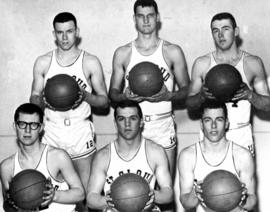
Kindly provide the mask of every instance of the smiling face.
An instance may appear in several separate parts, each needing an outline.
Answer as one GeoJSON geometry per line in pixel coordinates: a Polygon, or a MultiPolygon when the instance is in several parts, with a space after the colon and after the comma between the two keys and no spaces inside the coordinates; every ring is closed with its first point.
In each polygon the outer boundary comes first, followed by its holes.
{"type": "Polygon", "coordinates": [[[219,142],[222,138],[224,138],[226,130],[228,127],[228,121],[225,116],[224,112],[222,108],[213,108],[215,109],[206,108],[204,111],[201,121],[201,127],[205,137],[207,139],[211,142],[215,143],[219,142]]]}
{"type": "Polygon", "coordinates": [[[236,37],[238,36],[239,32],[238,26],[234,28],[230,19],[220,19],[222,20],[217,20],[213,21],[211,25],[212,37],[213,37],[216,48],[223,50],[231,49],[230,48],[234,43],[235,45],[236,37]]]}
{"type": "Polygon", "coordinates": [[[117,110],[117,114],[115,120],[116,125],[119,137],[121,137],[126,140],[130,140],[134,139],[140,135],[143,124],[143,122],[138,113],[138,109],[135,107],[127,107],[123,108],[119,107],[115,110],[117,110]]]}
{"type": "Polygon", "coordinates": [[[19,113],[19,115],[18,119],[14,125],[15,125],[15,127],[18,143],[19,141],[19,145],[23,145],[28,146],[32,145],[36,142],[39,141],[39,137],[42,130],[43,130],[43,126],[40,122],[40,119],[38,114],[36,113],[31,114],[19,113]]]}
{"type": "Polygon", "coordinates": [[[63,23],[57,22],[55,23],[54,34],[58,47],[64,51],[69,50],[74,46],[76,45],[76,42],[79,32],[78,28],[76,28],[75,23],[72,21],[68,21],[63,23]]]}

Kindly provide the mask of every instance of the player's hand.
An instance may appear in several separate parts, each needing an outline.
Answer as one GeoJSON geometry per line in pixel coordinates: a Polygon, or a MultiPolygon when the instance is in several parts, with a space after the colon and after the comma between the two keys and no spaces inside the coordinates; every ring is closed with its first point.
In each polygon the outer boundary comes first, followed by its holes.
{"type": "Polygon", "coordinates": [[[85,90],[81,88],[79,92],[79,97],[78,98],[73,105],[71,109],[75,109],[76,108],[82,103],[85,98],[87,94],[86,95],[87,90],[86,92],[85,90]]]}
{"type": "Polygon", "coordinates": [[[246,83],[242,83],[236,93],[232,99],[232,101],[247,100],[251,99],[252,97],[252,92],[249,88],[246,83]]]}
{"type": "Polygon", "coordinates": [[[42,96],[43,96],[43,100],[45,107],[49,108],[51,110],[56,111],[56,108],[55,108],[49,104],[46,100],[44,93],[42,96]]]}
{"type": "Polygon", "coordinates": [[[106,192],[105,197],[108,207],[106,209],[108,208],[112,211],[114,211],[118,212],[117,211],[115,208],[115,206],[111,197],[111,191],[110,190],[106,192]]]}
{"type": "Polygon", "coordinates": [[[143,210],[144,211],[150,211],[150,209],[154,206],[155,196],[153,189],[152,191],[151,189],[149,193],[148,196],[149,194],[149,199],[146,204],[143,210]]]}
{"type": "Polygon", "coordinates": [[[205,99],[216,100],[218,100],[216,98],[205,85],[203,85],[200,94],[201,92],[201,94],[205,99]]]}
{"type": "Polygon", "coordinates": [[[153,95],[154,96],[149,97],[145,97],[145,100],[151,102],[169,101],[170,101],[171,97],[171,92],[169,92],[165,84],[164,83],[161,89],[158,93],[153,95]]]}
{"type": "Polygon", "coordinates": [[[242,187],[241,200],[239,204],[239,205],[242,209],[245,204],[247,200],[248,194],[247,188],[246,187],[244,183],[242,183],[242,187]]]}
{"type": "Polygon", "coordinates": [[[131,100],[137,102],[142,102],[144,99],[145,98],[133,93],[129,87],[127,87],[124,92],[125,97],[129,100],[131,100]]]}
{"type": "Polygon", "coordinates": [[[51,178],[48,178],[46,184],[47,191],[46,189],[43,193],[43,201],[41,205],[41,209],[42,208],[49,206],[53,201],[55,196],[56,186],[55,188],[51,182],[51,178]]]}
{"type": "Polygon", "coordinates": [[[6,198],[4,204],[4,209],[8,211],[9,211],[10,210],[11,212],[14,208],[14,211],[18,211],[19,209],[19,208],[15,203],[11,197],[9,191],[6,191],[6,198]],[[7,208],[11,208],[12,209],[7,210],[9,209],[7,208]]]}
{"type": "Polygon", "coordinates": [[[193,188],[195,193],[197,197],[200,202],[200,203],[204,208],[208,208],[207,207],[205,204],[204,200],[202,196],[203,191],[202,188],[202,183],[200,180],[199,182],[196,180],[194,180],[193,188]]]}

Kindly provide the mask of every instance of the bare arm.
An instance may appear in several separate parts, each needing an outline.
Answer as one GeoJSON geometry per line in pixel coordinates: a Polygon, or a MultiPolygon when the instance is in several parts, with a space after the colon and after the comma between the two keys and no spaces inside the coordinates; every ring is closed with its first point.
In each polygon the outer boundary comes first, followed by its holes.
{"type": "Polygon", "coordinates": [[[199,204],[199,200],[196,195],[194,186],[194,174],[195,154],[195,149],[194,145],[192,146],[187,148],[181,151],[178,160],[178,167],[180,183],[180,201],[185,209],[190,209],[195,207],[199,204]]]}
{"type": "Polygon", "coordinates": [[[91,173],[88,185],[87,198],[87,205],[89,208],[102,210],[108,207],[107,200],[106,196],[102,195],[101,192],[103,191],[106,179],[106,172],[109,161],[109,146],[106,146],[105,148],[99,151],[98,151],[93,160],[91,169],[91,173]]]}
{"type": "Polygon", "coordinates": [[[169,169],[168,160],[165,152],[163,148],[160,146],[156,144],[152,143],[147,143],[147,152],[149,152],[149,158],[150,164],[154,163],[155,165],[155,174],[157,181],[158,184],[160,188],[159,190],[154,190],[155,202],[159,204],[164,204],[169,203],[173,201],[173,197],[172,180],[169,169]]]}
{"type": "Polygon", "coordinates": [[[33,78],[32,87],[31,91],[30,102],[38,105],[42,108],[46,107],[45,106],[43,100],[43,95],[44,85],[45,75],[48,70],[50,64],[51,58],[51,53],[48,53],[48,54],[38,57],[35,62],[33,70],[33,78]]]}
{"type": "Polygon", "coordinates": [[[89,80],[94,91],[95,92],[91,93],[85,91],[85,95],[84,100],[91,105],[95,107],[108,107],[109,104],[108,99],[106,86],[103,73],[102,66],[98,58],[85,52],[85,56],[83,66],[84,73],[86,74],[88,82],[89,80]]]}
{"type": "Polygon", "coordinates": [[[191,82],[188,93],[188,97],[186,101],[187,108],[190,110],[196,110],[200,108],[201,104],[205,101],[205,97],[202,91],[204,80],[204,76],[208,69],[210,64],[210,60],[208,56],[203,56],[197,59],[196,59],[193,65],[191,75],[191,82]]]}
{"type": "Polygon", "coordinates": [[[251,155],[249,151],[245,149],[244,148],[234,144],[234,152],[235,164],[236,168],[239,173],[241,182],[245,184],[247,191],[248,196],[245,204],[243,208],[249,211],[249,210],[253,209],[256,203],[257,199],[255,192],[255,175],[254,160],[251,155]]]}
{"type": "Polygon", "coordinates": [[[60,173],[67,184],[68,184],[69,188],[68,190],[56,190],[53,199],[54,202],[65,204],[73,204],[83,200],[85,196],[84,195],[84,190],[82,184],[78,175],[74,168],[74,167],[71,160],[69,156],[65,151],[58,149],[52,149],[51,148],[49,156],[51,160],[52,159],[51,163],[53,163],[53,161],[57,161],[57,165],[60,173]]]}
{"type": "Polygon", "coordinates": [[[245,70],[248,74],[251,73],[252,77],[252,81],[254,90],[253,91],[246,88],[241,91],[236,95],[236,99],[245,99],[249,100],[252,105],[259,110],[270,111],[270,94],[268,85],[266,80],[266,76],[263,61],[258,57],[250,55],[245,58],[244,64],[245,70]]]}
{"type": "Polygon", "coordinates": [[[125,70],[125,66],[127,62],[127,58],[130,56],[131,52],[131,47],[130,45],[126,45],[126,46],[121,47],[116,50],[113,57],[113,69],[110,84],[109,95],[113,102],[119,102],[127,99],[127,98],[124,92],[123,94],[124,80],[125,70]]]}

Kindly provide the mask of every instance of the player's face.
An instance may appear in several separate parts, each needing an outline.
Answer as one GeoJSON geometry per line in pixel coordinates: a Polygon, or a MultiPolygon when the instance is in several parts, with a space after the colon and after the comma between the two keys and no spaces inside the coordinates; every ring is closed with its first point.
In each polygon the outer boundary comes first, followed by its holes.
{"type": "Polygon", "coordinates": [[[225,136],[225,132],[228,126],[228,122],[226,118],[225,117],[224,112],[222,108],[218,108],[216,109],[205,109],[201,122],[202,131],[203,131],[205,137],[211,142],[215,143],[220,141],[225,136]]]}
{"type": "Polygon", "coordinates": [[[136,14],[134,16],[134,20],[137,31],[143,34],[150,34],[156,31],[158,22],[159,22],[159,14],[156,13],[154,7],[146,7],[138,6],[136,10],[136,14]]]}
{"type": "Polygon", "coordinates": [[[40,122],[40,120],[38,114],[34,113],[35,114],[29,114],[19,113],[19,116],[17,122],[14,124],[15,126],[17,137],[18,142],[22,145],[28,146],[32,145],[37,141],[39,141],[39,137],[42,130],[43,130],[43,126],[40,122]]]}
{"type": "Polygon", "coordinates": [[[118,131],[119,136],[127,140],[131,140],[137,137],[141,133],[141,129],[143,124],[142,119],[139,117],[138,112],[136,107],[128,107],[124,108],[117,108],[117,114],[115,122],[116,122],[116,126],[118,131]]]}
{"type": "Polygon", "coordinates": [[[237,27],[234,29],[230,20],[231,19],[224,19],[220,20],[216,20],[212,23],[211,28],[212,34],[215,44],[216,48],[220,49],[221,50],[227,50],[235,43],[236,37],[238,34],[238,29],[237,27]]]}
{"type": "Polygon", "coordinates": [[[69,21],[67,22],[62,23],[56,22],[55,25],[54,34],[58,47],[65,51],[68,50],[70,50],[75,44],[76,46],[76,42],[78,35],[78,28],[76,28],[74,23],[73,21],[69,21]]]}

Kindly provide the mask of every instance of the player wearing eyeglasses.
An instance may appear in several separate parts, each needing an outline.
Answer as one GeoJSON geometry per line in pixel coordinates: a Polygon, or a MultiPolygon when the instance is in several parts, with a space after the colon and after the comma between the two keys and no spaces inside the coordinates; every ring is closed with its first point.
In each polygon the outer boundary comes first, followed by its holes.
{"type": "Polygon", "coordinates": [[[78,175],[74,168],[70,157],[65,151],[40,142],[40,137],[43,130],[43,112],[40,107],[31,103],[26,103],[19,106],[16,111],[14,117],[14,126],[17,137],[18,151],[4,160],[3,161],[0,166],[0,173],[2,186],[2,190],[5,202],[4,206],[6,211],[10,211],[11,206],[21,212],[9,197],[9,183],[16,174],[25,169],[35,169],[43,173],[46,178],[50,179],[47,184],[48,190],[44,191],[44,195],[43,197],[44,201],[41,205],[41,209],[45,212],[69,212],[74,211],[76,203],[82,201],[84,198],[84,192],[82,184],[78,175]]]}

